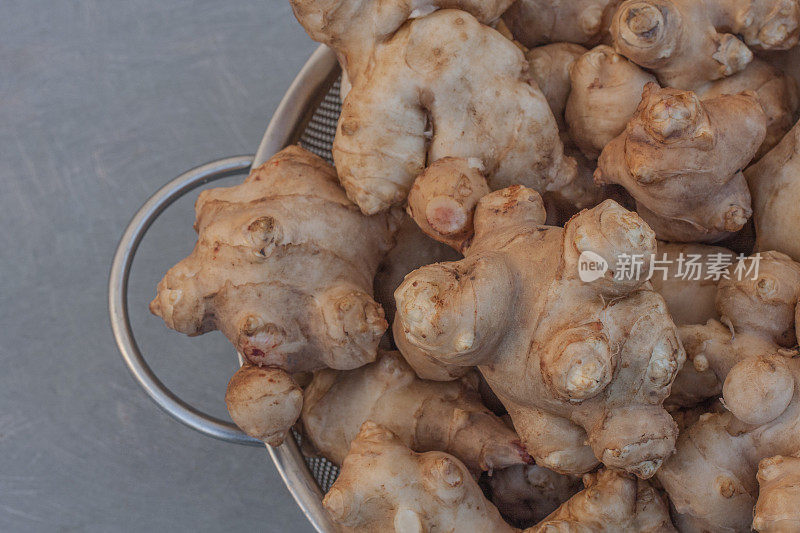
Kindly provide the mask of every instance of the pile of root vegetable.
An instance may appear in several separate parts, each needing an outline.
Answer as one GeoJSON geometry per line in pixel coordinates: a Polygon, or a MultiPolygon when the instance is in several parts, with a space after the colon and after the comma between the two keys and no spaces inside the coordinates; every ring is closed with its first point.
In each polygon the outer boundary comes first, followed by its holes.
{"type": "Polygon", "coordinates": [[[343,70],[342,110],[333,147],[334,166],[297,146],[287,147],[258,168],[239,186],[203,191],[196,204],[197,243],[194,251],[166,274],[150,307],[169,327],[191,336],[220,329],[247,361],[229,383],[226,399],[231,418],[249,435],[278,446],[294,427],[318,453],[342,468],[323,505],[343,531],[675,531],[800,531],[800,358],[797,345],[800,322],[800,135],[798,112],[800,0],[291,0],[295,15],[311,37],[335,50],[343,70]],[[688,256],[701,271],[687,277],[688,256]]]}

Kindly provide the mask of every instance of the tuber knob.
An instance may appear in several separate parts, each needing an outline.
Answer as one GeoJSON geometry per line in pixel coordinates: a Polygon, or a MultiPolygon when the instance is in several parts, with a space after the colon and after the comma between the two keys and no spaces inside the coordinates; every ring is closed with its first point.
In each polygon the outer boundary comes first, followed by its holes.
{"type": "Polygon", "coordinates": [[[762,425],[774,420],[786,410],[794,394],[794,377],[784,361],[778,356],[756,356],[744,360],[735,365],[726,378],[723,387],[723,397],[725,406],[736,418],[747,424],[762,425]]]}

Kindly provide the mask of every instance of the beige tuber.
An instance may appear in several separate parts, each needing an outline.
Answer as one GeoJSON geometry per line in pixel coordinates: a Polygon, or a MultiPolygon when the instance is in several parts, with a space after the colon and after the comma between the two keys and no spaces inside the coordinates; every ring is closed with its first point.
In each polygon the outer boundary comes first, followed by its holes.
{"type": "Polygon", "coordinates": [[[286,437],[289,429],[300,417],[303,400],[303,391],[290,374],[280,368],[262,367],[246,363],[233,375],[229,382],[225,398],[227,408],[232,420],[246,433],[273,446],[279,446],[286,437]]]}
{"type": "Polygon", "coordinates": [[[295,16],[311,38],[332,48],[336,53],[341,65],[349,80],[353,82],[366,70],[376,47],[391,38],[400,27],[409,20],[426,16],[440,9],[459,9],[470,13],[483,23],[487,24],[499,18],[514,0],[305,0],[290,0],[295,16]]]}
{"type": "Polygon", "coordinates": [[[637,531],[657,533],[673,531],[666,504],[658,493],[646,482],[612,471],[604,471],[584,476],[585,489],[574,496],[546,518],[544,522],[521,532],[505,523],[497,509],[487,500],[467,469],[458,459],[443,452],[415,453],[390,431],[372,422],[365,422],[353,442],[337,479],[322,502],[331,517],[345,532],[366,533],[441,531],[487,531],[497,533],[543,533],[552,531],[601,532],[637,531]]]}
{"type": "Polygon", "coordinates": [[[800,5],[797,0],[627,0],[620,5],[613,18],[611,33],[616,50],[641,66],[653,71],[664,86],[685,90],[694,90],[708,82],[730,76],[743,70],[754,58],[750,47],[763,50],[783,50],[796,46],[800,29],[800,5]]]}
{"type": "Polygon", "coordinates": [[[490,193],[479,201],[474,214],[474,236],[461,261],[426,266],[408,275],[396,293],[397,309],[394,334],[447,365],[478,366],[494,392],[505,405],[526,448],[539,465],[564,473],[587,473],[600,462],[648,478],[672,452],[677,431],[674,422],[661,405],[685,356],[662,298],[651,289],[644,276],[625,276],[625,256],[636,254],[649,258],[656,246],[654,234],[639,217],[609,200],[572,218],[564,228],[542,226],[546,215],[537,192],[517,186],[490,193]],[[580,281],[578,267],[582,251],[608,264],[608,271],[590,282],[580,281]]]}
{"type": "Polygon", "coordinates": [[[578,532],[609,533],[627,532],[648,533],[672,533],[676,531],[670,519],[668,506],[664,499],[648,482],[636,479],[612,470],[602,470],[583,476],[584,489],[561,506],[537,526],[527,529],[524,533],[578,532]]]}
{"type": "Polygon", "coordinates": [[[659,242],[656,257],[658,270],[654,269],[654,273],[650,280],[655,291],[661,294],[676,325],[693,324],[704,324],[710,319],[719,319],[716,308],[717,284],[726,270],[726,266],[734,263],[736,256],[732,251],[722,247],[690,243],[675,243],[659,242]]]}
{"type": "Polygon", "coordinates": [[[302,418],[306,434],[316,449],[336,464],[341,464],[361,426],[368,419],[392,431],[408,446],[418,452],[439,450],[456,456],[475,472],[498,469],[532,462],[514,431],[482,405],[475,383],[464,380],[444,383],[420,380],[398,352],[383,352],[375,363],[347,372],[328,370],[318,371],[305,391],[302,418]]]}
{"type": "Polygon", "coordinates": [[[338,477],[323,499],[323,506],[334,521],[341,526],[342,532],[367,533],[445,531],[481,531],[503,533],[511,533],[515,530],[505,523],[497,509],[487,500],[467,469],[457,458],[443,452],[415,453],[389,430],[369,421],[364,423],[353,440],[338,477]]]}
{"type": "Polygon", "coordinates": [[[746,170],[745,175],[751,191],[756,235],[756,250],[775,250],[788,254],[795,260],[800,261],[800,180],[800,123],[794,127],[776,147],[755,164],[746,170]]]}
{"type": "Polygon", "coordinates": [[[697,89],[696,94],[704,100],[727,94],[732,95],[748,91],[754,92],[765,113],[767,120],[767,135],[755,157],[756,161],[778,144],[794,124],[799,105],[797,85],[793,78],[785,74],[779,69],[763,61],[755,59],[743,71],[731,76],[705,85],[697,89]]]}
{"type": "Polygon", "coordinates": [[[340,178],[349,195],[368,215],[404,203],[415,178],[432,162],[449,156],[478,161],[493,190],[518,182],[542,191],[557,190],[573,182],[576,174],[576,161],[564,155],[555,120],[541,91],[525,82],[527,63],[522,52],[494,29],[482,25],[468,13],[452,10],[442,10],[406,24],[390,39],[377,48],[368,71],[356,80],[343,105],[333,149],[333,155],[340,178]]]}
{"type": "MultiPolygon", "coordinates": [[[[192,253],[167,272],[149,309],[162,318],[170,328],[192,336],[219,329],[251,364],[273,368],[269,374],[302,372],[324,368],[353,369],[375,359],[378,342],[388,326],[381,308],[372,298],[372,280],[382,256],[390,247],[400,214],[393,211],[367,218],[349,201],[337,181],[334,169],[320,158],[294,145],[285,149],[254,170],[242,185],[202,191],[196,203],[198,241],[192,253]]],[[[261,373],[242,370],[228,392],[233,416],[246,428],[260,428],[265,421],[244,419],[271,408],[255,405],[260,387],[271,394],[278,389],[257,382],[261,373]]],[[[279,386],[289,393],[281,417],[295,409],[295,389],[285,383],[292,379],[284,375],[279,386]]]]}
{"type": "Polygon", "coordinates": [[[503,19],[516,39],[528,47],[555,42],[567,42],[588,45],[595,44],[606,37],[614,11],[621,0],[518,0],[503,14],[503,19]]]}
{"type": "Polygon", "coordinates": [[[572,182],[554,191],[546,191],[543,196],[546,202],[551,202],[556,209],[547,211],[557,225],[561,225],[580,209],[592,207],[609,198],[619,199],[619,190],[614,187],[600,187],[593,182],[593,174],[597,166],[596,161],[586,158],[575,145],[567,133],[565,112],[572,87],[570,73],[576,61],[588,51],[578,44],[564,43],[555,43],[530,49],[525,53],[529,66],[528,70],[529,82],[539,87],[545,97],[556,120],[564,146],[565,154],[577,162],[577,175],[572,182]]]}
{"type": "Polygon", "coordinates": [[[533,48],[524,52],[529,66],[527,72],[529,82],[539,87],[546,99],[561,131],[566,129],[564,114],[572,86],[570,76],[570,72],[575,62],[586,53],[587,49],[579,45],[570,43],[555,43],[533,48]]]}
{"type": "Polygon", "coordinates": [[[407,212],[424,233],[462,253],[472,239],[473,213],[478,201],[490,192],[479,161],[474,159],[444,158],[431,164],[415,181],[408,195],[407,212]]]}
{"type": "MultiPolygon", "coordinates": [[[[795,318],[800,288],[800,266],[781,254],[771,253],[761,261],[758,276],[721,282],[718,291],[718,309],[726,326],[711,320],[706,326],[695,326],[688,336],[685,327],[681,328],[682,338],[693,363],[686,366],[699,377],[706,373],[715,379],[693,390],[697,398],[721,393],[726,412],[705,414],[680,435],[674,454],[656,474],[678,512],[685,531],[749,531],[758,492],[756,474],[759,461],[775,455],[791,455],[800,451],[800,401],[798,397],[800,374],[795,318]]],[[[674,388],[689,384],[679,376],[674,388]]],[[[751,266],[755,260],[751,258],[741,262],[745,266],[751,266]]]]}
{"type": "Polygon", "coordinates": [[[623,133],[608,144],[602,152],[595,177],[596,182],[621,184],[636,200],[637,211],[662,240],[684,242],[716,242],[741,229],[751,215],[750,194],[741,170],[751,161],[766,136],[766,119],[759,103],[752,94],[726,95],[701,102],[694,93],[672,89],[659,89],[656,84],[647,84],[639,107],[623,133]]]}
{"type": "Polygon", "coordinates": [[[757,477],[760,488],[759,495],[755,509],[752,528],[761,533],[791,533],[800,531],[800,481],[800,457],[775,456],[761,460],[758,466],[758,473],[757,477]]]}
{"type": "Polygon", "coordinates": [[[729,269],[728,278],[719,280],[716,297],[716,309],[720,317],[719,321],[711,320],[704,324],[683,325],[679,328],[681,339],[687,354],[687,363],[678,374],[668,401],[672,405],[691,406],[721,393],[724,381],[733,366],[752,355],[778,353],[797,344],[795,316],[800,298],[800,265],[783,254],[775,252],[765,252],[760,255],[737,262],[729,269]]]}
{"type": "Polygon", "coordinates": [[[570,91],[566,106],[565,115],[570,137],[587,158],[596,160],[606,145],[625,130],[627,124],[636,111],[644,88],[649,83],[656,81],[654,77],[607,46],[602,45],[593,49],[575,61],[570,70],[570,91]]]}
{"type": "Polygon", "coordinates": [[[736,364],[727,375],[723,389],[723,401],[730,412],[706,414],[679,436],[675,455],[667,461],[656,474],[681,517],[680,522],[686,525],[683,531],[749,531],[758,492],[756,473],[759,461],[767,457],[797,453],[800,445],[796,436],[800,422],[800,409],[796,394],[800,371],[800,359],[777,354],[751,356],[736,364]]]}

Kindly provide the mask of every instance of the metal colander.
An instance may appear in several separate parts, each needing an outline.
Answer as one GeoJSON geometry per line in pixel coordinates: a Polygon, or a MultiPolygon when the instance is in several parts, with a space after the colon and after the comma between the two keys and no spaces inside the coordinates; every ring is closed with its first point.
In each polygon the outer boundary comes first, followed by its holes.
{"type": "MultiPolygon", "coordinates": [[[[303,453],[305,462],[313,477],[322,492],[326,493],[334,483],[339,473],[339,468],[324,457],[303,453]]],[[[296,430],[292,430],[292,435],[299,449],[303,449],[303,435],[296,430]]]]}
{"type": "MultiPolygon", "coordinates": [[[[114,257],[109,280],[109,311],[112,328],[118,347],[131,373],[149,396],[164,410],[179,421],[206,435],[230,442],[264,447],[264,443],[246,435],[229,421],[218,419],[202,412],[182,400],[164,385],[152,371],[138,347],[130,323],[127,302],[128,281],[132,264],[140,242],[156,218],[175,201],[194,189],[225,177],[247,173],[252,166],[258,166],[287,145],[297,143],[332,163],[331,148],[341,107],[339,95],[340,84],[338,63],[332,51],[321,45],[309,59],[288,90],[271,120],[255,156],[237,156],[214,161],[191,170],[174,179],[150,197],[133,218],[124,232],[114,257]]],[[[302,434],[293,430],[293,437],[278,447],[265,446],[287,487],[314,528],[321,533],[337,531],[321,505],[322,497],[338,476],[338,467],[321,457],[305,456],[301,450],[302,434]]]]}
{"type": "Polygon", "coordinates": [[[341,77],[338,77],[314,111],[299,140],[299,144],[304,148],[321,157],[333,165],[332,152],[332,146],[337,127],[338,120],[341,110],[340,87],[341,77]]]}

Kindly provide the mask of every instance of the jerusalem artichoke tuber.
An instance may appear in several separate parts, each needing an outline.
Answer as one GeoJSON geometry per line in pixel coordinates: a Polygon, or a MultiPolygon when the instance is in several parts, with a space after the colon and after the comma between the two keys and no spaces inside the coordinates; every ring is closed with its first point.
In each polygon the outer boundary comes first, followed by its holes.
{"type": "Polygon", "coordinates": [[[659,264],[650,280],[654,288],[665,300],[669,311],[676,325],[693,324],[704,324],[710,319],[719,319],[716,309],[717,285],[725,271],[725,267],[734,263],[736,256],[732,251],[722,247],[697,244],[687,244],[659,242],[656,257],[659,264]],[[719,273],[710,271],[722,268],[719,273]]]}
{"type": "Polygon", "coordinates": [[[327,0],[323,2],[316,0],[290,0],[295,16],[311,38],[332,48],[336,53],[342,67],[350,82],[354,82],[366,69],[376,46],[390,38],[408,20],[425,16],[439,9],[459,9],[470,13],[483,23],[493,22],[506,10],[513,0],[327,0]]]}
{"type": "Polygon", "coordinates": [[[666,461],[657,475],[678,512],[694,525],[692,531],[749,531],[757,493],[756,472],[759,461],[767,457],[797,453],[800,449],[796,436],[800,422],[800,409],[796,393],[800,376],[800,359],[777,354],[766,355],[753,355],[737,363],[729,372],[723,388],[723,401],[730,412],[719,414],[706,414],[679,437],[675,455],[666,461]]]}
{"type": "Polygon", "coordinates": [[[648,84],[636,113],[623,133],[607,144],[601,155],[595,180],[600,183],[617,183],[625,187],[637,201],[637,211],[662,240],[685,242],[715,242],[741,229],[752,213],[748,188],[741,171],[751,160],[766,136],[766,117],[753,94],[726,95],[701,102],[694,93],[672,89],[659,89],[656,84],[648,84]]]}
{"type": "Polygon", "coordinates": [[[391,431],[371,422],[365,422],[353,442],[337,479],[322,502],[331,517],[344,531],[356,533],[375,533],[417,531],[489,531],[497,533],[543,533],[547,531],[577,531],[616,532],[621,531],[674,532],[664,500],[648,483],[613,471],[605,471],[584,476],[586,488],[559,507],[540,524],[521,532],[505,523],[498,511],[485,497],[462,463],[454,457],[442,452],[415,453],[408,448],[391,431]]]}
{"type": "Polygon", "coordinates": [[[790,255],[795,261],[800,261],[800,227],[797,222],[800,218],[800,169],[800,123],[798,123],[773,150],[744,172],[753,198],[753,217],[756,235],[756,251],[775,250],[790,255]]]}
{"type": "Polygon", "coordinates": [[[450,381],[464,377],[471,371],[471,367],[447,363],[433,357],[408,341],[404,335],[397,333],[402,330],[395,313],[395,319],[391,327],[396,347],[402,354],[407,363],[412,367],[418,377],[426,380],[437,381],[450,381]]]}
{"type": "Polygon", "coordinates": [[[605,146],[624,131],[627,124],[636,111],[644,88],[648,83],[655,82],[655,78],[605,45],[601,45],[589,51],[572,64],[570,71],[570,89],[565,111],[565,115],[570,137],[587,158],[596,160],[605,146]]]}
{"type": "Polygon", "coordinates": [[[229,381],[225,401],[232,420],[246,433],[273,446],[279,445],[284,441],[289,429],[300,417],[303,400],[303,391],[289,374],[283,370],[271,367],[260,367],[245,362],[229,381]]]}
{"type": "Polygon", "coordinates": [[[414,180],[430,163],[447,156],[478,160],[486,175],[491,189],[521,183],[539,190],[558,190],[573,181],[576,174],[575,161],[565,156],[554,118],[541,91],[525,82],[524,72],[527,65],[523,53],[511,42],[467,13],[453,10],[443,10],[406,24],[391,38],[376,49],[369,71],[356,80],[343,105],[333,149],[335,163],[348,194],[368,215],[403,203],[414,180]]]}
{"type": "Polygon", "coordinates": [[[545,217],[540,197],[528,188],[512,187],[486,195],[478,203],[474,216],[474,236],[463,261],[426,266],[408,275],[396,292],[397,308],[395,336],[402,335],[411,344],[446,364],[478,366],[489,384],[507,408],[527,450],[539,464],[563,473],[585,473],[599,462],[649,478],[672,451],[676,434],[675,424],[660,405],[685,357],[662,298],[650,289],[643,276],[624,276],[626,255],[640,254],[647,259],[655,250],[655,237],[643,221],[611,200],[575,216],[564,229],[541,226],[545,217]],[[578,263],[581,252],[596,254],[609,266],[608,272],[591,282],[579,280],[578,263]]]}
{"type": "Polygon", "coordinates": [[[489,531],[499,533],[511,533],[516,531],[504,522],[499,512],[485,497],[465,466],[455,457],[442,452],[415,453],[390,431],[369,421],[362,425],[343,462],[339,476],[324,498],[323,505],[331,517],[345,532],[366,533],[441,531],[489,531]]]}
{"type": "MultiPolygon", "coordinates": [[[[758,277],[720,281],[717,299],[719,312],[729,329],[714,321],[704,326],[681,327],[682,338],[693,364],[685,367],[699,377],[710,374],[715,380],[693,391],[698,399],[722,392],[722,402],[728,412],[706,414],[680,435],[674,456],[666,461],[657,475],[685,524],[691,524],[691,531],[712,530],[748,531],[757,494],[756,472],[759,461],[769,456],[793,454],[800,450],[797,434],[800,427],[800,400],[797,394],[800,377],[800,360],[797,356],[797,348],[783,348],[797,345],[795,318],[800,288],[800,266],[782,254],[771,252],[761,259],[758,277]]],[[[675,383],[676,394],[688,384],[682,371],[675,383]]],[[[751,258],[743,262],[746,267],[755,261],[751,258]]]]}
{"type": "Polygon", "coordinates": [[[794,123],[799,103],[796,82],[780,70],[763,61],[755,59],[742,71],[729,77],[702,86],[696,92],[701,99],[705,100],[726,94],[731,95],[747,91],[753,91],[767,118],[767,135],[753,160],[758,160],[766,153],[776,146],[792,127],[794,123]]]}
{"type": "Polygon", "coordinates": [[[775,456],[761,460],[758,466],[758,479],[760,490],[754,514],[753,529],[761,533],[789,533],[800,531],[800,508],[798,504],[800,500],[800,457],[775,456]]]}
{"type": "Polygon", "coordinates": [[[529,64],[528,75],[531,83],[535,83],[542,91],[556,120],[564,146],[564,153],[575,160],[577,164],[577,175],[573,181],[557,190],[543,193],[545,200],[553,203],[557,210],[553,219],[561,225],[580,209],[593,207],[608,198],[619,199],[621,188],[608,186],[599,186],[593,183],[593,174],[597,166],[595,161],[586,158],[573,143],[566,131],[565,111],[571,89],[570,71],[576,61],[588,51],[584,47],[570,43],[556,43],[529,49],[525,54],[529,64]]]}
{"type": "Polygon", "coordinates": [[[736,263],[729,269],[728,278],[719,280],[715,305],[721,321],[711,320],[704,324],[682,325],[679,330],[687,356],[687,363],[680,371],[673,385],[672,393],[668,401],[671,405],[690,406],[720,393],[726,376],[734,365],[751,355],[776,353],[797,343],[795,331],[795,315],[800,294],[800,265],[781,253],[766,252],[756,257],[748,258],[736,263]]]}
{"type": "MultiPolygon", "coordinates": [[[[163,318],[168,326],[187,335],[198,335],[218,328],[250,363],[290,373],[325,368],[351,369],[375,359],[378,342],[387,328],[381,307],[372,299],[372,279],[383,254],[389,249],[400,213],[390,212],[366,218],[348,199],[338,183],[334,169],[318,157],[294,145],[283,150],[254,170],[241,186],[202,191],[196,203],[198,241],[192,253],[171,269],[159,284],[157,297],[150,303],[151,312],[163,318]]],[[[236,393],[237,383],[251,390],[260,387],[253,383],[259,373],[249,373],[245,381],[236,380],[229,391],[229,398],[247,398],[249,392],[236,393]]],[[[237,415],[244,427],[260,427],[263,421],[247,422],[237,415]]],[[[255,406],[242,410],[232,405],[232,412],[257,413],[255,406]]],[[[284,388],[294,394],[293,387],[284,388]]]]}
{"type": "Polygon", "coordinates": [[[614,11],[621,0],[518,0],[503,14],[503,19],[517,40],[529,47],[555,42],[567,42],[588,45],[595,44],[605,37],[608,31],[614,11]]]}
{"type": "Polygon", "coordinates": [[[626,531],[644,533],[668,533],[676,531],[670,519],[668,507],[662,496],[646,481],[636,479],[612,470],[602,470],[596,473],[586,474],[583,478],[585,488],[562,505],[542,522],[534,527],[528,529],[523,533],[549,533],[553,531],[576,532],[611,533],[626,531]]]}
{"type": "Polygon", "coordinates": [[[543,93],[555,118],[560,131],[565,130],[564,114],[571,89],[570,71],[574,63],[587,52],[587,49],[579,45],[570,43],[555,43],[528,49],[525,54],[529,66],[527,74],[531,83],[535,83],[543,93]]]}
{"type": "Polygon", "coordinates": [[[356,370],[345,372],[330,370],[318,371],[305,391],[302,417],[306,434],[318,451],[337,464],[341,464],[362,423],[369,420],[379,424],[392,431],[408,446],[418,452],[438,450],[453,454],[474,471],[499,469],[514,465],[530,463],[532,459],[526,454],[516,434],[482,404],[476,388],[466,380],[444,383],[426,381],[418,378],[397,352],[383,352],[376,362],[356,370]]]}
{"type": "Polygon", "coordinates": [[[613,18],[611,33],[617,51],[641,66],[653,70],[664,86],[685,90],[694,90],[708,82],[732,75],[743,70],[754,59],[750,47],[765,50],[783,50],[796,46],[800,29],[800,5],[797,0],[627,0],[620,5],[613,18]]]}
{"type": "Polygon", "coordinates": [[[482,171],[481,161],[447,157],[432,163],[414,182],[408,196],[407,212],[425,234],[449,246],[461,253],[472,238],[473,212],[479,200],[490,191],[482,171]]]}

